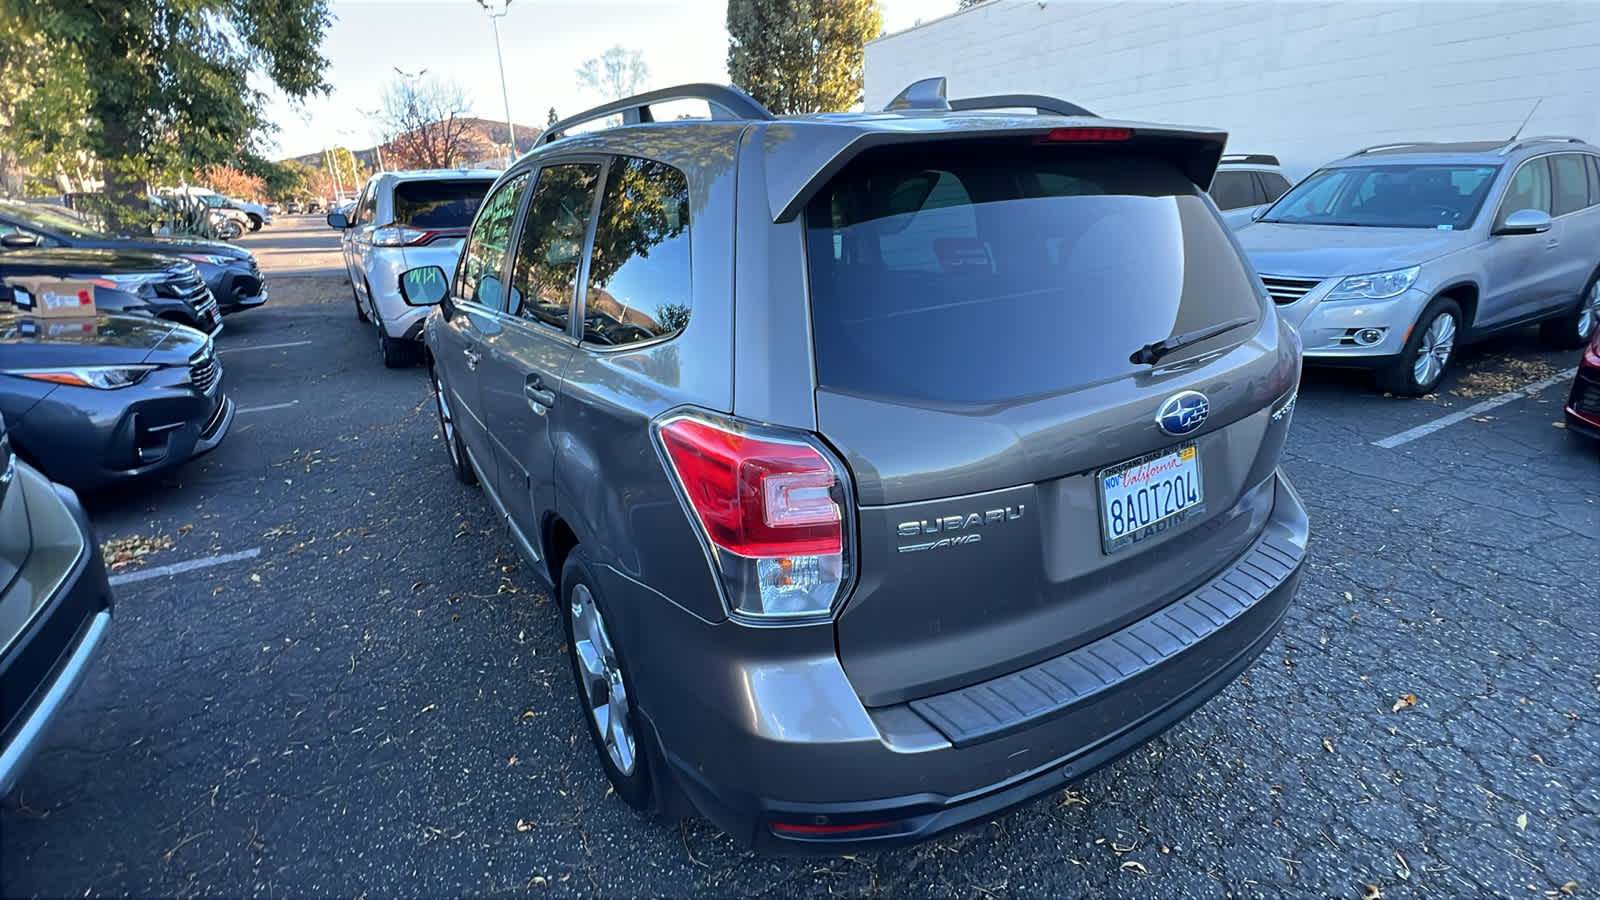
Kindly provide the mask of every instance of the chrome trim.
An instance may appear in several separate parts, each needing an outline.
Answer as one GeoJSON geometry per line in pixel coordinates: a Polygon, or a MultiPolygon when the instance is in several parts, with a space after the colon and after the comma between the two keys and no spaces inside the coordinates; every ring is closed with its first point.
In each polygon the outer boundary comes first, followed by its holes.
{"type": "Polygon", "coordinates": [[[39,748],[47,728],[80,684],[91,660],[103,639],[111,618],[110,611],[102,610],[95,615],[86,632],[46,693],[0,754],[0,797],[5,796],[18,781],[26,765],[39,748]]]}

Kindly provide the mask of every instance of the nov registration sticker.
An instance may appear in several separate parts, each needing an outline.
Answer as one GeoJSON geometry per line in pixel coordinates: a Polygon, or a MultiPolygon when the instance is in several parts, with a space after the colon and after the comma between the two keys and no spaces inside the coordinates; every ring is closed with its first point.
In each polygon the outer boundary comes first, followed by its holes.
{"type": "Polygon", "coordinates": [[[1203,488],[1196,445],[1191,442],[1101,470],[1098,475],[1104,552],[1114,553],[1171,528],[1203,511],[1203,488]]]}

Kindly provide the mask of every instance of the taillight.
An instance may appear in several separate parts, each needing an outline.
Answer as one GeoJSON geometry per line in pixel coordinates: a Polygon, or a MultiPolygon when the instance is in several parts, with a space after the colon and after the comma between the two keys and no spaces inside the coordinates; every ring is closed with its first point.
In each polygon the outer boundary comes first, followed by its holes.
{"type": "Polygon", "coordinates": [[[698,414],[682,414],[659,423],[654,430],[693,517],[713,550],[712,555],[732,612],[756,617],[806,617],[828,615],[841,595],[850,575],[848,498],[842,468],[808,438],[698,414]]]}
{"type": "Polygon", "coordinates": [[[1129,140],[1132,136],[1132,130],[1128,128],[1091,126],[1072,126],[1053,129],[1036,140],[1040,143],[1071,142],[1108,142],[1129,140]]]}
{"type": "Polygon", "coordinates": [[[433,232],[401,225],[392,224],[375,229],[372,234],[372,241],[375,246],[391,247],[413,245],[423,243],[435,236],[433,232]]]}

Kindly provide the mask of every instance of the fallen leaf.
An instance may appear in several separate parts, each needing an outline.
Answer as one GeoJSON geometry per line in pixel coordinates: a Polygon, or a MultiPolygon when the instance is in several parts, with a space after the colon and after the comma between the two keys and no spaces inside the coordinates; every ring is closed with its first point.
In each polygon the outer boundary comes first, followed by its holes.
{"type": "Polygon", "coordinates": [[[1365,890],[1362,896],[1362,900],[1380,900],[1383,896],[1377,885],[1368,883],[1370,884],[1365,885],[1365,890]]]}
{"type": "Polygon", "coordinates": [[[1578,887],[1577,881],[1568,881],[1558,889],[1561,894],[1570,896],[1574,895],[1578,887]]]}
{"type": "Polygon", "coordinates": [[[433,710],[437,708],[436,704],[430,703],[424,707],[419,710],[419,713],[425,713],[433,710]]]}
{"type": "Polygon", "coordinates": [[[1334,747],[1329,739],[1323,738],[1321,742],[1323,748],[1330,754],[1335,752],[1334,747]]]}
{"type": "Polygon", "coordinates": [[[178,534],[185,534],[193,530],[194,526],[193,524],[185,524],[178,529],[178,534]]]}
{"type": "Polygon", "coordinates": [[[1343,592],[1343,596],[1346,601],[1353,601],[1354,598],[1352,592],[1348,591],[1343,592]]]}
{"type": "Polygon", "coordinates": [[[1085,795],[1075,790],[1069,789],[1065,789],[1062,799],[1057,808],[1064,807],[1069,807],[1075,805],[1088,805],[1089,802],[1085,795]]]}
{"type": "Polygon", "coordinates": [[[426,586],[426,582],[419,581],[415,583],[411,586],[411,590],[413,593],[417,592],[421,590],[426,586]]]}
{"type": "Polygon", "coordinates": [[[1120,864],[1119,869],[1134,872],[1141,875],[1148,875],[1149,871],[1145,865],[1135,860],[1126,860],[1120,864]]]}
{"type": "Polygon", "coordinates": [[[250,576],[250,580],[254,583],[261,583],[261,576],[257,573],[252,573],[250,576]]]}
{"type": "Polygon", "coordinates": [[[518,764],[520,760],[517,756],[513,755],[508,758],[508,766],[514,766],[518,764]]]}
{"type": "Polygon", "coordinates": [[[1160,852],[1165,855],[1170,854],[1172,851],[1170,847],[1166,845],[1161,845],[1160,852]]]}
{"type": "Polygon", "coordinates": [[[544,887],[548,884],[547,879],[543,876],[536,875],[531,878],[528,885],[535,887],[544,887]]]}
{"type": "Polygon", "coordinates": [[[535,711],[524,711],[519,718],[523,721],[527,721],[532,720],[536,715],[535,711]]]}
{"type": "Polygon", "coordinates": [[[1391,712],[1398,712],[1402,709],[1411,707],[1417,704],[1417,699],[1414,694],[1407,693],[1397,699],[1392,708],[1391,712]]]}
{"type": "Polygon", "coordinates": [[[1526,813],[1520,813],[1515,820],[1519,830],[1526,830],[1528,821],[1528,817],[1526,813]]]}
{"type": "Polygon", "coordinates": [[[515,822],[515,827],[518,832],[526,832],[532,829],[533,827],[532,823],[520,818],[515,822]]]}
{"type": "Polygon", "coordinates": [[[1565,423],[1560,421],[1556,421],[1551,423],[1553,427],[1564,429],[1567,427],[1565,423]]]}

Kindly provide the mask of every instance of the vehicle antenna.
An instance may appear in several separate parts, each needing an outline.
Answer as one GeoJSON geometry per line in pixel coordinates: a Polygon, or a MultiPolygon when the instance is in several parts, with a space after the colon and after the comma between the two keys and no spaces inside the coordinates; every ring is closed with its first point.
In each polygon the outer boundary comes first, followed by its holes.
{"type": "Polygon", "coordinates": [[[1542,102],[1542,96],[1535,101],[1533,107],[1514,133],[1508,141],[1508,143],[1515,141],[1531,119],[1534,113],[1542,102]]]}

